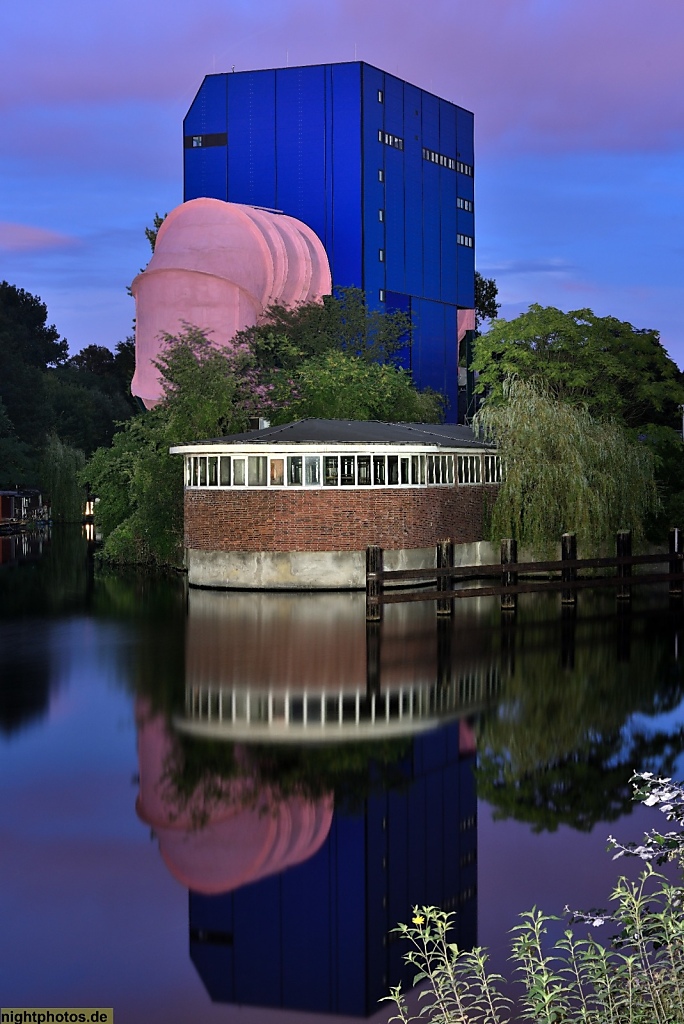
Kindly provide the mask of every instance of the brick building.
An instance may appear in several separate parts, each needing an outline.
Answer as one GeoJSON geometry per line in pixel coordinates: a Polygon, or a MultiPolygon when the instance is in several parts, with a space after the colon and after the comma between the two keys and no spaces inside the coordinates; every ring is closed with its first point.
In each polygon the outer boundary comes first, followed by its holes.
{"type": "Polygon", "coordinates": [[[387,569],[434,565],[435,544],[452,537],[461,561],[477,560],[477,553],[467,546],[481,542],[487,506],[493,502],[501,472],[500,460],[493,447],[476,438],[469,427],[455,424],[433,425],[309,419],[290,424],[176,446],[170,451],[185,458],[185,546],[190,585],[213,587],[272,589],[356,588],[365,585],[365,548],[376,543],[385,549],[387,569]]]}

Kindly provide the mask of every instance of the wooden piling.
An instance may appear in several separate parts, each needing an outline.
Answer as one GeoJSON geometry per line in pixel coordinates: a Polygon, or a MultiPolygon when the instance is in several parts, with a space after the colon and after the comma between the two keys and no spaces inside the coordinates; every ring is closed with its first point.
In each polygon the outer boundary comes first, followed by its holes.
{"type": "MultiPolygon", "coordinates": [[[[632,535],[630,530],[618,532],[616,536],[616,553],[618,558],[625,557],[631,557],[632,553],[632,535]]],[[[617,600],[627,601],[631,600],[631,586],[629,582],[620,583],[617,589],[617,600]]],[[[632,571],[632,564],[617,564],[617,577],[626,581],[631,577],[632,571]]]]}
{"type": "Polygon", "coordinates": [[[369,698],[374,694],[379,695],[381,691],[381,639],[382,627],[380,621],[374,620],[366,622],[366,691],[369,698]]]}
{"type": "MultiPolygon", "coordinates": [[[[561,557],[563,561],[573,561],[577,559],[577,549],[576,534],[572,533],[564,533],[561,538],[561,557]]],[[[561,605],[576,606],[577,598],[577,590],[573,588],[561,591],[561,605]]],[[[577,569],[573,567],[562,568],[561,577],[563,582],[573,583],[577,578],[577,569]]]]}
{"type": "MultiPolygon", "coordinates": [[[[517,540],[510,538],[501,540],[502,588],[516,586],[518,581],[518,576],[516,572],[505,571],[505,565],[517,562],[517,540]]],[[[506,593],[505,590],[501,595],[501,610],[511,611],[515,611],[517,607],[517,594],[506,593]]]]}
{"type": "Polygon", "coordinates": [[[369,546],[366,550],[366,620],[370,622],[380,622],[383,617],[383,605],[381,599],[383,588],[383,549],[378,546],[369,546]]]}
{"type": "MultiPolygon", "coordinates": [[[[683,546],[682,529],[674,527],[669,530],[669,551],[670,555],[669,572],[672,574],[678,574],[682,572],[684,563],[682,559],[683,546]]],[[[682,580],[671,580],[669,583],[669,591],[670,597],[682,598],[682,580]]]]}
{"type": "MultiPolygon", "coordinates": [[[[438,569],[453,568],[454,564],[454,543],[449,539],[438,542],[436,549],[436,565],[438,569]]],[[[437,596],[436,609],[438,616],[451,616],[453,612],[453,599],[437,596]]],[[[453,577],[446,575],[439,575],[436,581],[438,594],[448,592],[453,589],[453,577]]]]}

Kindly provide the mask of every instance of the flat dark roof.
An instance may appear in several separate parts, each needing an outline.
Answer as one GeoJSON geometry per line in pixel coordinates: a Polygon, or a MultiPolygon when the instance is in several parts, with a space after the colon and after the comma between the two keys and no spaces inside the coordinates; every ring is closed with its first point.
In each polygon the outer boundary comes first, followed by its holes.
{"type": "Polygon", "coordinates": [[[203,444],[219,444],[262,443],[266,445],[273,443],[296,444],[314,443],[377,444],[435,445],[439,447],[490,448],[496,447],[476,437],[471,428],[462,424],[387,423],[380,421],[363,421],[308,418],[291,423],[195,442],[203,444]]]}

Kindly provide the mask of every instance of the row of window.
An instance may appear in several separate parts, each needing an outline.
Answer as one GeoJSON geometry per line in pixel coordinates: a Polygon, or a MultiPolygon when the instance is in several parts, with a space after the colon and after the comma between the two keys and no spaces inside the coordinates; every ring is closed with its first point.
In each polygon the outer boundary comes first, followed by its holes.
{"type": "Polygon", "coordinates": [[[404,140],[401,138],[380,129],[378,132],[378,140],[386,145],[390,146],[399,150],[404,150],[404,140]]]}
{"type": "MultiPolygon", "coordinates": [[[[472,177],[474,172],[473,166],[427,148],[423,147],[422,151],[423,159],[472,177]]],[[[203,148],[227,145],[227,133],[214,133],[184,137],[184,148],[203,148]]],[[[404,139],[380,129],[378,133],[378,140],[383,143],[399,150],[404,150],[404,139]]],[[[472,208],[472,203],[469,207],[463,205],[464,209],[472,208]]],[[[380,180],[384,180],[381,175],[380,180]]]]}
{"type": "Polygon", "coordinates": [[[474,172],[473,166],[462,161],[447,156],[431,149],[423,147],[422,151],[423,159],[434,163],[446,168],[463,174],[472,177],[474,172]]]}
{"type": "Polygon", "coordinates": [[[501,482],[501,463],[498,455],[471,455],[430,454],[426,455],[291,455],[280,457],[255,455],[247,456],[186,456],[186,487],[308,487],[426,485],[454,485],[454,473],[459,484],[495,483],[501,482]]]}
{"type": "Polygon", "coordinates": [[[457,233],[457,244],[472,248],[474,247],[474,239],[472,236],[460,233],[457,233]]]}
{"type": "Polygon", "coordinates": [[[471,200],[460,197],[457,197],[457,208],[469,212],[473,212],[474,206],[473,202],[471,200]]]}
{"type": "Polygon", "coordinates": [[[227,145],[227,133],[215,133],[213,134],[207,134],[184,137],[184,148],[203,148],[227,145]]]}

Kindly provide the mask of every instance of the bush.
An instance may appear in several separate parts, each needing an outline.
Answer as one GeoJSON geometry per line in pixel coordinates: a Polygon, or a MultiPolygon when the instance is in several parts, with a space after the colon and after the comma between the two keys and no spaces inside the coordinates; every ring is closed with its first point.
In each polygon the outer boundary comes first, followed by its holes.
{"type": "MultiPolygon", "coordinates": [[[[402,924],[395,930],[411,946],[403,959],[417,969],[413,984],[424,983],[420,1015],[410,1016],[399,985],[387,997],[399,1009],[392,1021],[430,1020],[431,1024],[512,1024],[516,1019],[552,1024],[684,1024],[684,887],[670,882],[649,863],[636,883],[621,877],[610,897],[612,908],[609,912],[574,913],[562,937],[547,949],[547,923],[559,920],[535,909],[521,914],[521,923],[513,929],[511,961],[514,965],[513,999],[504,992],[505,979],[487,969],[488,954],[484,949],[462,950],[448,938],[453,915],[434,907],[416,907],[411,925],[402,924]],[[606,946],[591,934],[577,935],[578,928],[597,927],[610,923],[618,930],[606,946]]],[[[637,798],[650,806],[659,806],[669,820],[684,821],[684,788],[644,772],[632,779],[637,798]]],[[[684,864],[684,839],[681,832],[662,835],[656,831],[647,834],[642,845],[623,846],[610,839],[616,858],[628,853],[648,861],[677,859],[684,864]]]]}

